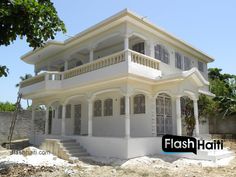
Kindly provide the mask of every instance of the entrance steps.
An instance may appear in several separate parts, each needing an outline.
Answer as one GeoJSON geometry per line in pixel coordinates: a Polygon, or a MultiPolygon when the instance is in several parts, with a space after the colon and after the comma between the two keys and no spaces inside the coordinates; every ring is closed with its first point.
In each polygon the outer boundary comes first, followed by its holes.
{"type": "Polygon", "coordinates": [[[78,161],[78,160],[83,158],[87,158],[89,155],[86,151],[76,140],[72,139],[45,139],[43,143],[41,144],[40,148],[44,150],[48,151],[53,154],[63,159],[73,163],[74,162],[78,161]]]}

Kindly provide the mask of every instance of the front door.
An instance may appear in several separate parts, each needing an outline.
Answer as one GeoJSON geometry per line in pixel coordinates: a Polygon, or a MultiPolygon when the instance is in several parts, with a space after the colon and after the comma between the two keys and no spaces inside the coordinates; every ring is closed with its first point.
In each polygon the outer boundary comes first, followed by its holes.
{"type": "Polygon", "coordinates": [[[76,104],[78,105],[74,105],[74,134],[76,135],[80,135],[81,131],[81,104],[76,104]]]}
{"type": "Polygon", "coordinates": [[[156,100],[156,121],[157,131],[157,135],[170,134],[172,134],[172,111],[171,102],[171,98],[169,95],[165,94],[159,94],[156,100]]]}

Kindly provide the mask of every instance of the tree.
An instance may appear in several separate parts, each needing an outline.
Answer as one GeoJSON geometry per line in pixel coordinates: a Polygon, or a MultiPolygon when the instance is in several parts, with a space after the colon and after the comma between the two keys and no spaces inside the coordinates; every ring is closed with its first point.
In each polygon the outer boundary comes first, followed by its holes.
{"type": "Polygon", "coordinates": [[[16,110],[16,105],[9,102],[4,102],[6,103],[0,102],[0,112],[12,112],[16,110]]]}
{"type": "MultiPolygon", "coordinates": [[[[0,3],[0,45],[10,45],[18,37],[22,38],[26,36],[26,40],[29,44],[29,46],[35,49],[44,45],[45,41],[50,39],[54,39],[56,33],[62,31],[64,34],[66,31],[65,26],[62,20],[57,16],[57,12],[53,5],[53,3],[49,0],[1,0],[0,3]]],[[[0,66],[0,77],[8,75],[8,69],[4,66],[0,66]]]]}
{"type": "Polygon", "coordinates": [[[217,68],[210,68],[209,71],[209,76],[211,92],[215,94],[217,96],[213,99],[217,104],[217,109],[216,113],[222,113],[224,118],[229,115],[233,115],[236,114],[236,75],[226,74],[221,74],[222,70],[217,68]]]}
{"type": "MultiPolygon", "coordinates": [[[[30,74],[25,74],[25,76],[20,76],[20,78],[21,82],[28,79],[32,77],[32,75],[30,74]]],[[[27,98],[27,107],[29,107],[29,102],[27,98]]],[[[20,85],[20,83],[16,84],[16,87],[19,87],[20,85]]]]}

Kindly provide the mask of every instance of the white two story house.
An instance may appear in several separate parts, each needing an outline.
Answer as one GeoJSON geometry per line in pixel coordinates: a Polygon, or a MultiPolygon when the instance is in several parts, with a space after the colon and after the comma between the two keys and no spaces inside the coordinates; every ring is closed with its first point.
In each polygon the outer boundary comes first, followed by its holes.
{"type": "Polygon", "coordinates": [[[193,100],[196,124],[194,135],[199,136],[207,134],[208,129],[207,124],[201,125],[198,118],[198,100],[200,94],[212,96],[208,89],[209,84],[208,79],[207,64],[215,60],[213,58],[163,30],[139,16],[126,9],[114,15],[63,42],[50,41],[43,47],[30,52],[22,56],[23,61],[34,66],[35,73],[34,77],[20,83],[20,91],[25,99],[31,99],[33,106],[32,120],[34,125],[34,108],[40,105],[46,105],[46,113],[45,134],[32,133],[31,143],[38,145],[46,138],[73,138],[78,142],[92,155],[125,158],[129,158],[161,152],[161,135],[168,134],[182,135],[184,131],[184,124],[181,118],[181,105],[180,98],[186,96],[193,100]]]}

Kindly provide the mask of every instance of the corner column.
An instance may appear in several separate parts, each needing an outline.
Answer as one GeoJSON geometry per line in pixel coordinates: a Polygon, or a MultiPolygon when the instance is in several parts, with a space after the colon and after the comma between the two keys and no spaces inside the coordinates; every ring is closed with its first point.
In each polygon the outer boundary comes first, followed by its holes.
{"type": "Polygon", "coordinates": [[[125,95],[125,137],[128,138],[130,137],[130,97],[129,95],[125,95]]]}
{"type": "Polygon", "coordinates": [[[35,107],[36,106],[32,105],[32,113],[31,126],[31,134],[33,135],[33,139],[32,143],[35,144],[35,107]]]}
{"type": "Polygon", "coordinates": [[[48,130],[49,124],[48,126],[49,120],[49,107],[46,107],[46,111],[45,120],[45,135],[48,135],[48,130]]]}
{"type": "Polygon", "coordinates": [[[180,96],[176,96],[176,113],[177,127],[177,135],[181,136],[182,134],[182,127],[181,112],[181,103],[180,99],[181,97],[180,96]]]}
{"type": "Polygon", "coordinates": [[[92,122],[93,108],[92,104],[93,100],[94,99],[88,99],[88,136],[90,136],[91,138],[92,134],[92,122]]]}
{"type": "Polygon", "coordinates": [[[194,100],[193,101],[194,107],[194,111],[195,125],[195,129],[196,137],[200,136],[199,135],[199,121],[198,106],[198,100],[196,99],[194,100]]]}
{"type": "Polygon", "coordinates": [[[64,64],[64,71],[68,70],[68,61],[65,61],[64,64]]]}
{"type": "Polygon", "coordinates": [[[64,136],[65,136],[65,128],[66,130],[65,125],[66,117],[65,119],[66,115],[66,106],[64,103],[62,106],[62,118],[61,122],[62,120],[61,125],[61,135],[64,136]]]}
{"type": "Polygon", "coordinates": [[[128,50],[129,48],[129,38],[127,34],[125,34],[124,37],[124,50],[128,50]]]}
{"type": "Polygon", "coordinates": [[[94,48],[91,48],[89,54],[89,62],[92,62],[94,57],[94,48]]]}

